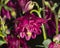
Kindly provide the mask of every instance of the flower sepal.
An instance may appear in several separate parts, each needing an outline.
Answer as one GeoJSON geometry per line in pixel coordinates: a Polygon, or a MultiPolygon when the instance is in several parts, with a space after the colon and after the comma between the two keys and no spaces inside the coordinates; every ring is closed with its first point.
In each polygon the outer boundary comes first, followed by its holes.
{"type": "Polygon", "coordinates": [[[42,44],[43,44],[45,48],[48,48],[49,45],[52,41],[49,39],[45,39],[47,40],[44,40],[42,44]]]}

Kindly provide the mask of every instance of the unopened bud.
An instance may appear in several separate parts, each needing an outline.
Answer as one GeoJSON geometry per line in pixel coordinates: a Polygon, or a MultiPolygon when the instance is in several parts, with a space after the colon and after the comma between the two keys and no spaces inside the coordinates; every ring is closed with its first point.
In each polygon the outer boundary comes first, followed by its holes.
{"type": "Polygon", "coordinates": [[[14,10],[12,11],[11,12],[12,17],[16,18],[16,13],[14,10]]]}
{"type": "Polygon", "coordinates": [[[31,1],[29,1],[26,5],[23,11],[26,12],[32,9],[33,9],[34,5],[35,4],[31,1]]]}

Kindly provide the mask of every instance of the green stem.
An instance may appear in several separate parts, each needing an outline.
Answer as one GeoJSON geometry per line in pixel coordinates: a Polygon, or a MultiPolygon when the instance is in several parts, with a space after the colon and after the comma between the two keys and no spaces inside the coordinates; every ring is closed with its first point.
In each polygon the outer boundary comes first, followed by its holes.
{"type": "MultiPolygon", "coordinates": [[[[43,32],[44,40],[46,40],[47,39],[45,29],[44,25],[42,23],[43,32]]],[[[42,0],[43,10],[43,19],[45,16],[45,3],[44,5],[45,0],[42,0]]]]}
{"type": "Polygon", "coordinates": [[[42,4],[43,10],[43,17],[45,17],[45,3],[44,5],[45,0],[42,0],[42,4]]]}
{"type": "MultiPolygon", "coordinates": [[[[56,28],[56,35],[59,34],[58,25],[58,15],[56,13],[55,9],[57,6],[56,4],[54,7],[54,10],[51,9],[51,10],[54,14],[55,16],[56,28]]],[[[53,8],[52,6],[51,8],[53,8]]]]}
{"type": "Polygon", "coordinates": [[[41,18],[40,12],[37,11],[39,10],[32,10],[30,13],[36,12],[39,16],[41,18]]]}
{"type": "Polygon", "coordinates": [[[59,33],[58,26],[58,16],[54,10],[51,11],[53,12],[55,16],[56,28],[56,35],[60,34],[59,33]]]}
{"type": "MultiPolygon", "coordinates": [[[[48,39],[47,38],[44,25],[42,23],[42,28],[44,40],[48,39]]],[[[39,11],[37,10],[32,10],[30,13],[36,12],[40,18],[42,18],[39,11]]]]}
{"type": "Polygon", "coordinates": [[[58,17],[55,13],[55,17],[56,25],[56,35],[59,34],[58,27],[58,17]]]}
{"type": "Polygon", "coordinates": [[[56,19],[56,35],[59,34],[58,29],[58,19],[56,19]]]}
{"type": "Polygon", "coordinates": [[[40,8],[37,2],[33,2],[36,6],[39,12],[39,8],[40,8]]]}
{"type": "Polygon", "coordinates": [[[43,36],[45,41],[47,38],[46,34],[44,25],[42,24],[43,36]]]}

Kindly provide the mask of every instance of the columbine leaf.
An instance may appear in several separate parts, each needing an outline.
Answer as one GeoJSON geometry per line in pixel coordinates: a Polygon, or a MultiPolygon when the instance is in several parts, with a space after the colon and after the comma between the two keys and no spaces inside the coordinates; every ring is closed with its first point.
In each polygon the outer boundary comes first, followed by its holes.
{"type": "Polygon", "coordinates": [[[5,37],[7,34],[6,35],[6,30],[7,26],[6,28],[4,19],[2,19],[1,15],[0,17],[0,25],[1,23],[0,30],[0,35],[1,37],[5,37]]]}
{"type": "Polygon", "coordinates": [[[1,4],[2,4],[4,0],[1,0],[1,4]]]}
{"type": "Polygon", "coordinates": [[[3,7],[7,10],[12,11],[12,8],[8,7],[9,6],[5,6],[3,7]]]}
{"type": "Polygon", "coordinates": [[[2,45],[7,42],[5,41],[0,39],[0,45],[2,45]]]}
{"type": "Polygon", "coordinates": [[[3,4],[7,4],[9,1],[10,0],[5,0],[5,3],[3,4]]]}
{"type": "Polygon", "coordinates": [[[0,37],[4,38],[4,34],[3,36],[2,32],[0,32],[0,37]]]}
{"type": "Polygon", "coordinates": [[[45,48],[48,48],[48,45],[52,42],[50,41],[52,40],[48,39],[44,41],[43,41],[42,45],[43,44],[45,48]]]}
{"type": "Polygon", "coordinates": [[[58,5],[56,2],[53,7],[50,9],[54,11],[55,9],[58,5]]]}
{"type": "Polygon", "coordinates": [[[49,7],[50,8],[51,8],[50,3],[47,1],[45,1],[45,5],[49,7]]]}
{"type": "Polygon", "coordinates": [[[42,45],[36,45],[36,47],[45,47],[42,45]]]}

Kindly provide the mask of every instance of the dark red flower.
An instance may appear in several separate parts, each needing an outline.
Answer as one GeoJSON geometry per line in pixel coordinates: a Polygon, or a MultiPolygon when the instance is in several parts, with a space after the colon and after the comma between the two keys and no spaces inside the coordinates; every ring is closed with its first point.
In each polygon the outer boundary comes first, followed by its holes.
{"type": "Polygon", "coordinates": [[[7,41],[7,48],[21,48],[19,47],[25,48],[29,48],[29,47],[24,39],[19,38],[15,36],[9,35],[8,34],[6,38],[5,36],[5,40],[7,41]]]}
{"type": "Polygon", "coordinates": [[[41,29],[40,28],[43,22],[44,24],[45,22],[45,20],[34,15],[35,14],[30,14],[29,13],[25,14],[25,15],[21,17],[16,19],[15,22],[15,34],[19,34],[21,38],[26,38],[26,40],[30,40],[30,38],[34,38],[33,39],[37,37],[35,36],[41,34],[41,29]]]}
{"type": "Polygon", "coordinates": [[[60,44],[52,42],[50,43],[48,48],[60,48],[60,44]]]}
{"type": "Polygon", "coordinates": [[[46,9],[45,13],[46,17],[45,15],[46,19],[50,19],[46,22],[46,29],[49,37],[50,35],[50,37],[53,36],[55,33],[56,29],[55,16],[54,14],[49,7],[46,6],[45,11],[46,9]]]}
{"type": "Polygon", "coordinates": [[[20,39],[16,37],[14,37],[10,35],[8,35],[6,39],[8,48],[19,48],[20,46],[20,39]]]}

